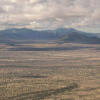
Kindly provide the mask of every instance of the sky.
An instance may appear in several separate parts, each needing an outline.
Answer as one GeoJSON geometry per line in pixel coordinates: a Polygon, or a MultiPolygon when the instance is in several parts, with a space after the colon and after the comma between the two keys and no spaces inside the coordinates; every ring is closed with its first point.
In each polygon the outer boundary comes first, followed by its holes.
{"type": "Polygon", "coordinates": [[[54,29],[62,27],[67,28],[76,28],[76,29],[85,31],[90,32],[96,32],[94,33],[100,32],[100,28],[99,30],[100,24],[100,0],[0,0],[0,29],[11,28],[22,28],[39,29],[54,29]]]}

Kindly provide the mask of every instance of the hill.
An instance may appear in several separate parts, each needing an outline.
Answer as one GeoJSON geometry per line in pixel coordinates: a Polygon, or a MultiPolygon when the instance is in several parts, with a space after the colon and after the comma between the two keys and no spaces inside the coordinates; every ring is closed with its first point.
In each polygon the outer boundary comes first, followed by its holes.
{"type": "Polygon", "coordinates": [[[22,42],[28,42],[39,41],[43,40],[41,41],[47,41],[45,42],[52,41],[56,41],[56,39],[58,43],[58,41],[61,42],[71,42],[75,43],[73,42],[86,43],[100,43],[100,41],[99,37],[96,37],[96,35],[84,32],[79,31],[71,28],[68,29],[64,28],[59,28],[55,30],[33,30],[24,28],[20,29],[12,28],[14,29],[10,29],[2,30],[0,32],[0,43],[2,43],[13,44],[17,42],[17,43],[21,41],[22,42]]]}
{"type": "Polygon", "coordinates": [[[74,32],[61,36],[58,40],[58,42],[62,42],[62,43],[66,42],[75,43],[84,43],[91,44],[89,43],[93,44],[97,44],[100,43],[100,38],[94,35],[82,34],[83,33],[74,32]]]}

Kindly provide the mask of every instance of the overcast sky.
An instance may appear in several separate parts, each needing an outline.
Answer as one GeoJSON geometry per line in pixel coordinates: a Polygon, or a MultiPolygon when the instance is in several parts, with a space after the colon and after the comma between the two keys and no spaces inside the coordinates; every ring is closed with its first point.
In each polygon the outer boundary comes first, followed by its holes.
{"type": "Polygon", "coordinates": [[[0,29],[7,28],[22,28],[24,27],[34,29],[53,29],[61,27],[71,28],[75,28],[80,29],[86,31],[96,32],[100,32],[100,28],[99,30],[100,24],[100,0],[0,0],[0,29]]]}

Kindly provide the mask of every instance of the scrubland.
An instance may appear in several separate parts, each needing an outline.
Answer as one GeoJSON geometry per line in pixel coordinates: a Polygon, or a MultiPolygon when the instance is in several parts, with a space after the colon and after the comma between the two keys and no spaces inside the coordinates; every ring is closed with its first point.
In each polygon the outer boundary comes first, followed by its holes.
{"type": "Polygon", "coordinates": [[[43,44],[35,43],[33,44],[24,44],[13,46],[6,45],[4,44],[0,44],[0,100],[100,100],[100,46],[95,44],[74,44],[70,43],[60,44],[56,44],[52,43],[48,44],[43,44]]]}

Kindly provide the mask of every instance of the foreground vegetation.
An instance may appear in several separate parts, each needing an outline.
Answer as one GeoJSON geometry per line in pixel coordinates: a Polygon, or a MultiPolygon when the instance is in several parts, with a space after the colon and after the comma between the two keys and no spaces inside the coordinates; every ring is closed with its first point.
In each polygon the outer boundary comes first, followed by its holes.
{"type": "Polygon", "coordinates": [[[100,49],[99,51],[100,45],[77,44],[41,44],[37,43],[39,44],[24,44],[16,46],[13,46],[1,45],[0,52],[0,100],[100,100],[100,49]]]}

